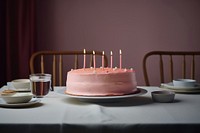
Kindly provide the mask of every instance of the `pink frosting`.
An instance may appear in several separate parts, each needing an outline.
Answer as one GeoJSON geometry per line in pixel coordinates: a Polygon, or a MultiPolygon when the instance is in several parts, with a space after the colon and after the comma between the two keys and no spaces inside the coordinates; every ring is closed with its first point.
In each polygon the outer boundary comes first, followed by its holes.
{"type": "Polygon", "coordinates": [[[67,78],[66,85],[67,86],[66,93],[74,95],[96,96],[118,95],[122,95],[132,93],[137,91],[136,85],[137,85],[135,73],[135,71],[131,69],[105,68],[95,68],[97,69],[91,68],[86,68],[84,69],[79,69],[73,70],[68,72],[67,78]]]}

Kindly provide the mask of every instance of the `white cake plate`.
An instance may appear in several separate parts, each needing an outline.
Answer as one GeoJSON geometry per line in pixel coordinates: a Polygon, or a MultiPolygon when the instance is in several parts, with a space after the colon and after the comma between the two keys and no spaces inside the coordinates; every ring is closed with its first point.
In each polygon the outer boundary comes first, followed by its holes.
{"type": "Polygon", "coordinates": [[[129,98],[135,97],[138,96],[143,95],[148,92],[147,91],[147,90],[139,88],[138,89],[137,87],[138,91],[137,93],[133,93],[124,95],[116,96],[81,96],[75,95],[65,94],[65,90],[59,91],[57,92],[65,95],[69,98],[71,98],[76,99],[80,101],[89,102],[115,102],[128,99],[129,98]]]}

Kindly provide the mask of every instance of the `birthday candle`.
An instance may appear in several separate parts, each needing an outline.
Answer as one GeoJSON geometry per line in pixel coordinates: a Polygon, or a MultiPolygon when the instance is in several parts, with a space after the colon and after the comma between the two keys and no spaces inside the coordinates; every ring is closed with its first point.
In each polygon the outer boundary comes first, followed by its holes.
{"type": "Polygon", "coordinates": [[[86,64],[86,50],[84,48],[84,62],[83,67],[85,70],[86,64]]]}
{"type": "Polygon", "coordinates": [[[104,50],[102,53],[102,67],[104,70],[104,50]]]}
{"type": "Polygon", "coordinates": [[[94,65],[94,69],[96,69],[96,64],[95,55],[95,51],[93,51],[93,59],[94,65]]]}
{"type": "Polygon", "coordinates": [[[122,55],[121,48],[119,52],[120,54],[120,69],[122,69],[122,55]]]}
{"type": "Polygon", "coordinates": [[[110,66],[112,69],[113,65],[113,57],[112,56],[113,54],[111,50],[110,55],[110,66]]]}

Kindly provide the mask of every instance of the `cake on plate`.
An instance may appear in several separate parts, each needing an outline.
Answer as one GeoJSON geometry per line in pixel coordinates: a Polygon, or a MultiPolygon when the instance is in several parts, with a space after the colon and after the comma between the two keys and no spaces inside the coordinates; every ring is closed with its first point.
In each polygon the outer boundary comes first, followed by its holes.
{"type": "Polygon", "coordinates": [[[66,89],[65,93],[72,95],[87,96],[113,96],[124,95],[138,92],[135,72],[133,69],[129,69],[111,68],[81,68],[83,69],[78,69],[72,70],[67,73],[66,89]]]}

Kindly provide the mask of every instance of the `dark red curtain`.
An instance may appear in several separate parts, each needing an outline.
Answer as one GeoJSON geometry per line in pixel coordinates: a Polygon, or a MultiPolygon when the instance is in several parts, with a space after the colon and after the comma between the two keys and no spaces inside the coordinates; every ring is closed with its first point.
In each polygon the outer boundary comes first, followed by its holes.
{"type": "Polygon", "coordinates": [[[35,0],[0,0],[0,13],[1,17],[0,24],[0,44],[1,51],[0,78],[1,76],[0,81],[1,86],[14,79],[21,78],[28,78],[29,76],[29,60],[31,55],[34,51],[34,47],[36,40],[36,27],[35,16],[36,18],[35,11],[36,13],[35,8],[36,4],[35,0]]]}

